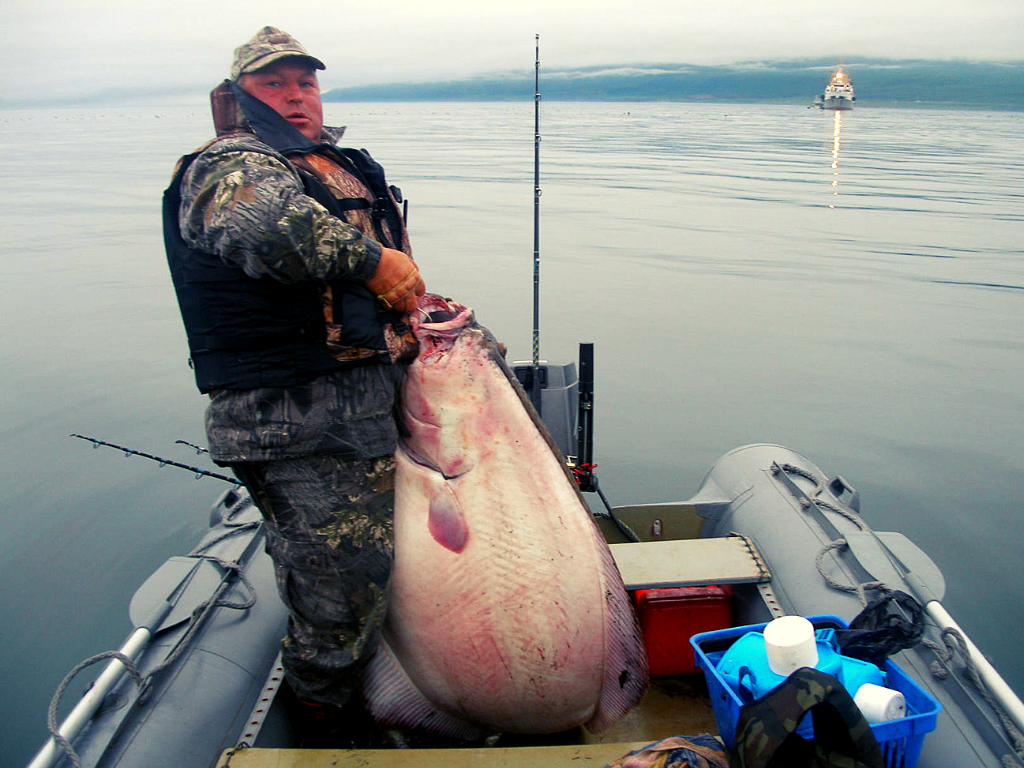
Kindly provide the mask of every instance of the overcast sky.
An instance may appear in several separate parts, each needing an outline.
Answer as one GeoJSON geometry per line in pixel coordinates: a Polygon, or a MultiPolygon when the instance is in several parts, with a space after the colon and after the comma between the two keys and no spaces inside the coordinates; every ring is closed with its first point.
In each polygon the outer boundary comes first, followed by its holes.
{"type": "Polygon", "coordinates": [[[747,60],[813,57],[850,61],[857,57],[993,60],[1024,60],[1024,2],[1017,0],[745,0],[380,0],[373,2],[310,0],[174,0],[0,0],[5,29],[7,82],[0,103],[92,97],[143,90],[205,92],[227,74],[233,48],[268,23],[294,35],[329,67],[320,77],[323,89],[381,82],[429,80],[517,70],[533,73],[534,33],[540,33],[542,69],[600,64],[669,63],[721,64],[747,60]]]}

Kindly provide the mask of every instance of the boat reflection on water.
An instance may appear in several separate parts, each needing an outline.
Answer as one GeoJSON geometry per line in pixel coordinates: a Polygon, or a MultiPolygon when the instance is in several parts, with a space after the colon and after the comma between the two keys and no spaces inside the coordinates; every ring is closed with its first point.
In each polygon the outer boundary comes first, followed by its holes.
{"type": "MultiPolygon", "coordinates": [[[[832,162],[831,166],[833,174],[832,183],[833,196],[838,197],[839,173],[839,155],[841,143],[841,127],[843,112],[836,110],[834,114],[833,143],[832,148],[832,162]]],[[[836,208],[835,200],[829,204],[829,208],[836,208]]]]}

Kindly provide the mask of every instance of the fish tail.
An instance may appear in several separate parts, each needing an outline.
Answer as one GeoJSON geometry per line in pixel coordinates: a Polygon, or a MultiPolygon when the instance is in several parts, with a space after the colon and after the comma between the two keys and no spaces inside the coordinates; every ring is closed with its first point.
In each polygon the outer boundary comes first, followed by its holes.
{"type": "MultiPolygon", "coordinates": [[[[648,687],[648,664],[640,627],[610,550],[606,545],[601,547],[603,563],[606,606],[606,659],[605,676],[601,697],[592,719],[585,724],[591,733],[600,733],[613,725],[625,714],[640,702],[648,687]]],[[[595,525],[595,536],[602,538],[595,525]]]]}
{"type": "Polygon", "coordinates": [[[363,683],[363,696],[368,710],[378,724],[388,727],[406,728],[432,734],[470,740],[486,735],[484,731],[472,724],[438,709],[425,698],[402,667],[386,639],[382,639],[375,655],[365,673],[363,683]]]}

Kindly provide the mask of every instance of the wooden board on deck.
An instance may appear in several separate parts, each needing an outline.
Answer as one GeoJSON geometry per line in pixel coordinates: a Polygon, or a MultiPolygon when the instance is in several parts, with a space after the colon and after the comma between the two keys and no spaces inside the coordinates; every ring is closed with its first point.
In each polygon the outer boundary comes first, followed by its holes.
{"type": "Polygon", "coordinates": [[[540,747],[512,747],[441,749],[341,750],[261,749],[228,750],[222,756],[217,768],[473,768],[483,765],[493,768],[582,768],[589,766],[600,768],[649,742],[590,744],[540,747]]]}
{"type": "Polygon", "coordinates": [[[610,548],[625,584],[628,590],[685,586],[699,586],[765,582],[771,579],[769,571],[750,539],[739,535],[719,538],[651,541],[611,544],[610,548]]]}

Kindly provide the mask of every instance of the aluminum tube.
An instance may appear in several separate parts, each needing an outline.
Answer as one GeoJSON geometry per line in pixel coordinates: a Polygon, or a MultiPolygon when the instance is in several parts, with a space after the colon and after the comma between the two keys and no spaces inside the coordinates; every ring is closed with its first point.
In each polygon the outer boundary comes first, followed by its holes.
{"type": "Polygon", "coordinates": [[[936,599],[925,604],[925,611],[941,628],[951,628],[957,630],[963,638],[979,675],[989,690],[1004,708],[1010,718],[1018,728],[1024,731],[1024,704],[964,631],[936,599]]]}
{"type": "MultiPolygon", "coordinates": [[[[105,697],[117,684],[127,670],[121,659],[116,658],[111,660],[90,690],[86,693],[60,726],[58,732],[71,743],[96,712],[105,697]]],[[[48,741],[27,768],[50,768],[65,754],[51,736],[48,741]]],[[[129,637],[118,651],[133,661],[147,644],[151,636],[150,630],[146,628],[138,628],[129,637]]]]}

